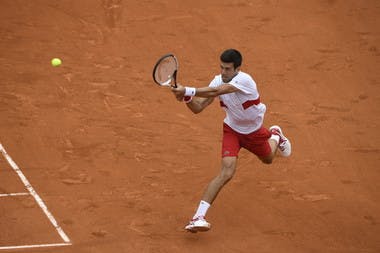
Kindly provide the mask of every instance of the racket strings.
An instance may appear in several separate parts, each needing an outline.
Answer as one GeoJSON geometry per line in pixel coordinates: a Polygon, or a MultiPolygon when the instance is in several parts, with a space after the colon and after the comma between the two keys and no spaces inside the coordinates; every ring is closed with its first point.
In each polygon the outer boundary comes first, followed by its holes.
{"type": "Polygon", "coordinates": [[[157,65],[157,67],[155,71],[154,77],[156,81],[163,85],[166,85],[170,83],[173,77],[173,75],[177,69],[177,63],[174,57],[170,56],[165,58],[157,65]]]}

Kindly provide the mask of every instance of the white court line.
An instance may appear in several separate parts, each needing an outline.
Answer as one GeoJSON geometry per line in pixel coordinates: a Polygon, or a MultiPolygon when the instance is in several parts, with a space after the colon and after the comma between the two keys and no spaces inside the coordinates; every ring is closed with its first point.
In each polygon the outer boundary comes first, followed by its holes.
{"type": "Polygon", "coordinates": [[[34,198],[51,223],[56,229],[58,233],[61,237],[65,243],[70,243],[70,239],[68,237],[62,229],[58,224],[56,220],[48,209],[44,202],[43,201],[31,185],[20,169],[17,165],[7,153],[1,143],[0,144],[0,151],[6,159],[15,172],[17,173],[21,180],[22,181],[29,192],[34,198]]]}
{"type": "Polygon", "coordinates": [[[48,247],[55,247],[66,246],[73,245],[70,243],[56,243],[54,244],[42,244],[30,245],[12,246],[0,246],[0,250],[20,249],[31,248],[48,247]]]}
{"type": "Polygon", "coordinates": [[[8,193],[6,194],[0,194],[0,197],[17,196],[21,196],[30,195],[30,193],[8,193]]]}

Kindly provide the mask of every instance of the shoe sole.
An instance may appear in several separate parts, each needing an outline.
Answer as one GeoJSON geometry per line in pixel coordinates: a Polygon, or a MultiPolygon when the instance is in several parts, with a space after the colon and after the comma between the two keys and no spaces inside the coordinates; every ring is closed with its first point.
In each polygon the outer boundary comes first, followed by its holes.
{"type": "Polygon", "coordinates": [[[193,233],[201,232],[205,232],[211,229],[209,228],[211,227],[198,226],[194,226],[196,227],[186,228],[184,229],[186,230],[193,233]]]}
{"type": "Polygon", "coordinates": [[[197,228],[194,228],[190,229],[184,229],[187,231],[193,233],[202,232],[206,232],[210,229],[206,228],[208,229],[203,228],[201,229],[197,228]]]}

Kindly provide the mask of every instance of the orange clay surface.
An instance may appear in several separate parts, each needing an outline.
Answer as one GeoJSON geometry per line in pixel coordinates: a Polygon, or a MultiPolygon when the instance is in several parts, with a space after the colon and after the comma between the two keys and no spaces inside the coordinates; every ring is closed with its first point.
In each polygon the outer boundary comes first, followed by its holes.
{"type": "MultiPolygon", "coordinates": [[[[66,0],[62,1],[42,0],[25,1],[1,0],[0,8],[0,141],[46,204],[72,242],[72,246],[16,250],[16,252],[105,253],[117,252],[134,253],[228,253],[232,252],[285,253],[380,253],[380,133],[380,1],[309,0],[224,1],[216,0],[148,0],[134,1],[66,0]],[[293,143],[293,155],[288,159],[277,157],[272,165],[265,165],[245,150],[241,150],[236,176],[222,191],[206,216],[213,226],[209,232],[194,234],[185,232],[183,228],[195,211],[206,185],[219,172],[223,111],[216,101],[200,114],[194,115],[167,90],[154,84],[151,77],[152,66],[160,56],[169,52],[175,53],[180,61],[179,82],[189,86],[206,86],[219,71],[219,55],[225,48],[239,48],[244,58],[242,70],[251,74],[257,83],[262,100],[267,106],[265,125],[279,124],[293,143]],[[59,67],[51,67],[50,59],[60,57],[64,63],[59,67]]],[[[31,196],[0,197],[0,246],[59,243],[63,241],[31,196]]],[[[27,191],[9,164],[0,155],[0,194],[27,191]]]]}

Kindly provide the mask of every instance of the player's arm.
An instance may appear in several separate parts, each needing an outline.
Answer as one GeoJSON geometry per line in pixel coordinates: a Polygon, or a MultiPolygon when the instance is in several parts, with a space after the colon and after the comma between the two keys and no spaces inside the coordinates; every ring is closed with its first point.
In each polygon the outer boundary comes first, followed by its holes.
{"type": "Polygon", "coordinates": [[[238,91],[240,90],[234,86],[230,84],[225,84],[215,87],[204,87],[198,88],[178,86],[177,88],[172,88],[172,91],[178,100],[182,100],[184,96],[193,96],[205,98],[213,98],[217,96],[238,91]]]}
{"type": "Polygon", "coordinates": [[[184,87],[179,84],[177,88],[172,88],[172,92],[173,92],[177,99],[177,100],[182,101],[185,96],[191,96],[192,98],[191,102],[188,102],[187,105],[190,110],[195,113],[199,113],[205,108],[212,103],[215,97],[225,94],[234,92],[239,91],[235,86],[228,84],[224,84],[217,87],[204,87],[198,88],[184,87]],[[191,91],[187,90],[190,89],[191,91]]]}
{"type": "Polygon", "coordinates": [[[207,98],[214,97],[225,94],[234,92],[239,91],[239,89],[232,85],[228,84],[224,84],[217,87],[207,87],[195,88],[195,96],[200,97],[207,98]]]}
{"type": "Polygon", "coordinates": [[[196,114],[201,112],[205,108],[213,102],[214,98],[214,97],[205,98],[201,97],[193,97],[191,101],[186,104],[189,109],[194,113],[196,114]]]}

